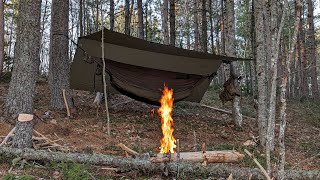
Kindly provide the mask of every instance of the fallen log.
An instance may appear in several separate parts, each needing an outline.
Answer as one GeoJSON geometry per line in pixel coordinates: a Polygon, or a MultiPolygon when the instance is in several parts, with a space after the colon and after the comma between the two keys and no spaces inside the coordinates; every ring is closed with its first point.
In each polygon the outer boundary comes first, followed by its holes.
{"type": "MultiPolygon", "coordinates": [[[[20,149],[4,147],[0,147],[0,156],[12,158],[13,157],[20,157],[26,160],[55,161],[53,162],[68,162],[81,163],[104,166],[112,167],[117,168],[122,172],[129,171],[138,171],[144,173],[157,173],[162,172],[164,163],[159,164],[144,160],[130,158],[126,158],[107,155],[95,154],[66,153],[56,152],[51,152],[43,150],[24,149],[20,149]]],[[[200,164],[202,163],[193,163],[179,162],[179,167],[176,162],[168,162],[166,167],[169,171],[173,173],[177,172],[177,166],[179,168],[180,174],[184,174],[185,176],[208,177],[224,177],[226,178],[232,173],[236,179],[248,179],[248,175],[252,175],[252,179],[264,179],[264,177],[261,173],[257,168],[253,169],[249,168],[241,168],[223,164],[210,164],[205,167],[200,164]]],[[[286,176],[286,179],[319,179],[320,175],[320,171],[318,170],[309,171],[295,170],[290,170],[285,172],[286,176]]]]}
{"type": "MultiPolygon", "coordinates": [[[[204,163],[202,162],[211,163],[235,163],[240,161],[243,159],[244,155],[236,151],[228,150],[230,151],[207,151],[203,153],[204,152],[180,152],[180,161],[197,162],[199,162],[204,163]]],[[[173,161],[177,161],[177,154],[175,153],[170,155],[170,159],[169,157],[164,157],[164,155],[163,154],[159,154],[158,153],[156,157],[151,157],[150,160],[152,162],[157,163],[173,161]]]]}

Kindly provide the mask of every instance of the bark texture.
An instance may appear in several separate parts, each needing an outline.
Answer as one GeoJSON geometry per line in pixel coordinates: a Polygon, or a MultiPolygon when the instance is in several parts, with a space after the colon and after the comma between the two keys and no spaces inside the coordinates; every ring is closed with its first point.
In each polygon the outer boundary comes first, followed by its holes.
{"type": "Polygon", "coordinates": [[[164,44],[168,45],[169,43],[169,36],[168,21],[168,0],[163,0],[162,11],[162,25],[164,40],[164,44]]]}
{"type": "Polygon", "coordinates": [[[176,35],[175,22],[176,21],[175,16],[175,0],[170,0],[170,44],[171,46],[175,46],[176,35]]]}
{"type": "Polygon", "coordinates": [[[317,66],[316,51],[315,35],[314,20],[314,5],[312,0],[307,0],[308,12],[308,16],[307,20],[308,26],[306,41],[306,55],[307,61],[311,63],[312,68],[310,68],[311,72],[311,82],[312,94],[313,98],[317,99],[320,98],[319,94],[319,88],[317,78],[317,69],[316,64],[317,66]]]}
{"type": "Polygon", "coordinates": [[[199,40],[200,42],[199,35],[199,29],[198,14],[198,4],[197,0],[193,0],[194,7],[193,10],[194,15],[193,13],[194,20],[193,18],[194,24],[194,50],[197,51],[199,50],[199,40]]]}
{"type": "Polygon", "coordinates": [[[207,19],[206,12],[207,14],[206,3],[207,1],[206,0],[202,0],[202,32],[201,41],[202,51],[207,53],[208,49],[207,48],[207,37],[208,39],[207,30],[207,19]]]}
{"type": "Polygon", "coordinates": [[[50,53],[49,76],[49,85],[51,96],[51,100],[50,104],[51,108],[55,110],[60,110],[65,108],[62,93],[62,89],[65,89],[69,105],[72,105],[71,99],[71,94],[69,80],[70,64],[68,52],[69,50],[68,29],[69,15],[69,1],[63,0],[52,0],[51,31],[50,53]]]}
{"type": "Polygon", "coordinates": [[[4,61],[4,4],[2,0],[0,2],[0,77],[1,77],[3,69],[4,61]]]}
{"type": "Polygon", "coordinates": [[[80,31],[80,36],[83,36],[84,35],[83,30],[83,0],[79,0],[79,21],[80,27],[79,25],[80,31]]]}
{"type": "MultiPolygon", "coordinates": [[[[225,41],[226,39],[226,55],[228,56],[235,57],[236,55],[235,34],[235,21],[234,0],[226,0],[225,4],[226,6],[226,12],[227,20],[226,24],[227,24],[226,29],[226,31],[227,29],[225,41]]],[[[242,125],[242,116],[240,107],[240,103],[241,97],[239,96],[235,96],[233,100],[233,107],[232,109],[234,122],[236,126],[241,127],[242,125]]],[[[238,69],[238,62],[232,62],[232,64],[230,68],[230,75],[233,76],[238,77],[240,76],[237,69],[238,69]]],[[[239,82],[237,78],[234,82],[234,86],[238,89],[240,89],[240,80],[239,82]]]]}
{"type": "Polygon", "coordinates": [[[265,5],[265,1],[263,0],[258,0],[254,2],[255,21],[256,47],[256,69],[258,93],[258,107],[257,118],[259,130],[259,135],[260,141],[262,146],[264,146],[266,142],[267,128],[267,90],[266,71],[265,67],[266,61],[265,40],[264,36],[265,32],[264,23],[263,8],[265,5]]]}
{"type": "Polygon", "coordinates": [[[130,35],[130,2],[129,0],[125,0],[125,33],[126,35],[130,35]]]}
{"type": "Polygon", "coordinates": [[[19,13],[17,31],[17,40],[15,58],[15,62],[13,68],[12,77],[5,106],[6,106],[6,111],[8,115],[10,114],[16,117],[20,113],[33,113],[33,98],[35,91],[35,87],[36,79],[38,74],[38,70],[40,63],[40,40],[41,36],[40,29],[40,16],[41,0],[35,0],[33,1],[20,1],[18,9],[19,13]]]}
{"type": "Polygon", "coordinates": [[[110,31],[111,29],[113,32],[114,29],[115,20],[114,7],[115,9],[114,4],[114,0],[110,0],[110,31]]]}
{"type": "Polygon", "coordinates": [[[34,122],[32,121],[34,120],[27,122],[22,122],[18,121],[16,124],[16,128],[14,137],[13,138],[13,143],[12,147],[21,149],[24,148],[31,148],[33,144],[32,143],[32,135],[34,122]]]}
{"type": "Polygon", "coordinates": [[[143,17],[143,11],[142,4],[142,0],[137,0],[138,16],[138,37],[142,39],[144,39],[144,32],[143,17]]]}

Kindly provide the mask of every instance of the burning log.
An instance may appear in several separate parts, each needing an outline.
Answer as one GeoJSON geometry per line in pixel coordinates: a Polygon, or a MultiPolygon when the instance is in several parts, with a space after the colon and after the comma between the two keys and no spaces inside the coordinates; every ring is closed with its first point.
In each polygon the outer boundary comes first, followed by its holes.
{"type": "MultiPolygon", "coordinates": [[[[241,161],[243,159],[244,155],[236,151],[229,150],[227,151],[207,151],[203,153],[204,152],[180,152],[180,161],[195,162],[199,162],[204,163],[202,162],[211,163],[233,163],[241,161]]],[[[170,157],[163,156],[165,155],[163,154],[159,154],[155,157],[151,157],[150,160],[151,162],[156,163],[166,162],[173,161],[173,162],[177,161],[177,154],[175,153],[170,155],[170,157]]]]}

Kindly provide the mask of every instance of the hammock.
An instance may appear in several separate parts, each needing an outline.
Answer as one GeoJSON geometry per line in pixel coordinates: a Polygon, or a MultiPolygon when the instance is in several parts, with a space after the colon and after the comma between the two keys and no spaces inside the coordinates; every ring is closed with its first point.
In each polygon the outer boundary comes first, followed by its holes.
{"type": "MultiPolygon", "coordinates": [[[[239,60],[249,60],[210,54],[187,50],[166,45],[158,44],[104,29],[105,54],[108,91],[112,93],[121,93],[137,100],[151,104],[157,104],[161,96],[161,91],[165,83],[170,88],[174,89],[174,96],[175,102],[181,101],[200,102],[209,85],[222,62],[229,62],[239,60]]],[[[71,68],[71,73],[70,84],[72,89],[103,92],[102,74],[101,45],[102,30],[101,31],[79,38],[78,44],[71,68]]]]}

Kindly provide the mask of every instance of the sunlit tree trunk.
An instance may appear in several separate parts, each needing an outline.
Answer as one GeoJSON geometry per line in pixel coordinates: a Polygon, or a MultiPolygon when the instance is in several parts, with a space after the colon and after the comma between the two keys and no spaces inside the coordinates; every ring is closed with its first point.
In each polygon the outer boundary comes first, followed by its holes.
{"type": "Polygon", "coordinates": [[[307,0],[308,12],[307,21],[308,25],[306,41],[306,58],[312,67],[310,69],[311,82],[312,94],[313,98],[317,99],[320,97],[319,94],[319,88],[317,78],[317,68],[316,49],[315,37],[314,18],[314,12],[313,14],[314,9],[314,5],[312,0],[307,0]]]}

